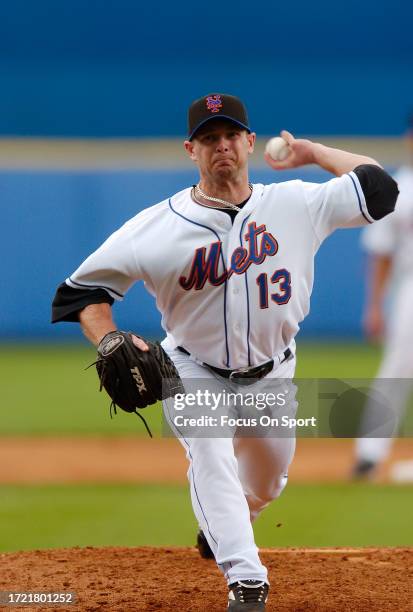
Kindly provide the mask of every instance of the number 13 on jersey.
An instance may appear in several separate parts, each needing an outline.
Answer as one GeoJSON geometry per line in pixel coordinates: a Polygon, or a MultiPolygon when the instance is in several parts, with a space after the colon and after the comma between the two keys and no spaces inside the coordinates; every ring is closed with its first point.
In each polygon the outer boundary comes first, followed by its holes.
{"type": "Polygon", "coordinates": [[[269,296],[277,305],[284,305],[290,300],[291,294],[291,276],[289,271],[283,268],[275,271],[270,278],[271,285],[278,285],[278,291],[269,294],[268,279],[267,273],[263,273],[258,276],[256,280],[259,290],[259,301],[261,310],[269,307],[269,296]]]}

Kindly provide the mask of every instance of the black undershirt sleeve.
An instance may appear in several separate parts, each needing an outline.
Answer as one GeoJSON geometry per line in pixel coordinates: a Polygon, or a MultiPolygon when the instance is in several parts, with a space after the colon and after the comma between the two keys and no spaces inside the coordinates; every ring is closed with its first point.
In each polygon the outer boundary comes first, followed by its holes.
{"type": "Polygon", "coordinates": [[[51,322],[54,323],[63,321],[70,322],[79,322],[78,316],[80,311],[90,304],[108,303],[112,305],[114,300],[106,290],[100,288],[94,289],[74,289],[63,282],[57,289],[52,305],[52,315],[51,322]]]}
{"type": "Polygon", "coordinates": [[[369,213],[374,220],[378,220],[390,213],[394,211],[399,192],[397,183],[387,172],[377,165],[368,164],[364,164],[356,167],[353,171],[357,176],[361,186],[366,201],[366,205],[369,213]]]}
{"type": "MultiPolygon", "coordinates": [[[[394,210],[399,192],[397,184],[392,177],[379,166],[368,164],[364,164],[355,168],[354,172],[357,176],[364,194],[368,211],[372,218],[378,220],[390,213],[394,210]]],[[[78,313],[90,304],[108,303],[112,305],[115,301],[103,288],[91,289],[74,289],[63,282],[57,289],[52,305],[52,323],[64,321],[71,322],[79,322],[78,313]]],[[[230,215],[233,222],[237,211],[225,210],[230,215]]]]}

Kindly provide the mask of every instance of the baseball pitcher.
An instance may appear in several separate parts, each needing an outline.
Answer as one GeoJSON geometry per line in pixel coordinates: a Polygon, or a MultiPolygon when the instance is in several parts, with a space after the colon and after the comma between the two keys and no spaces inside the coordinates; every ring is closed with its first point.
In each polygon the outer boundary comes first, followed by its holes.
{"type": "MultiPolygon", "coordinates": [[[[245,106],[236,96],[214,93],[195,100],[189,107],[185,150],[199,170],[199,182],[142,211],[115,232],[58,288],[53,304],[53,321],[78,321],[88,339],[99,348],[100,359],[105,360],[125,347],[124,332],[118,332],[110,310],[114,300],[122,300],[136,280],[143,280],[148,291],[155,296],[165,334],[161,347],[172,364],[160,372],[177,372],[187,393],[192,380],[211,381],[229,392],[261,389],[263,385],[293,378],[295,366],[295,336],[308,310],[313,283],[314,257],[322,242],[336,229],[369,225],[393,211],[398,193],[397,184],[374,159],[331,148],[281,132],[288,151],[276,159],[266,153],[266,162],[276,171],[315,163],[335,176],[321,185],[296,180],[265,185],[249,182],[248,159],[253,152],[256,136],[249,124],[245,106]]],[[[188,435],[171,411],[171,392],[156,394],[163,398],[165,417],[187,453],[192,506],[200,527],[198,546],[202,556],[214,558],[228,585],[228,608],[233,612],[265,611],[269,588],[268,576],[255,544],[252,523],[266,505],[279,496],[285,486],[295,447],[295,436],[236,437],[237,427],[228,426],[233,435],[188,435]]],[[[147,341],[133,334],[125,334],[139,353],[152,351],[147,341]]],[[[114,374],[116,383],[107,386],[122,396],[121,374],[114,374]]],[[[158,348],[156,364],[166,363],[158,348]]],[[[140,385],[154,381],[149,374],[140,385]]],[[[199,405],[194,405],[194,414],[199,412],[199,405]]]]}

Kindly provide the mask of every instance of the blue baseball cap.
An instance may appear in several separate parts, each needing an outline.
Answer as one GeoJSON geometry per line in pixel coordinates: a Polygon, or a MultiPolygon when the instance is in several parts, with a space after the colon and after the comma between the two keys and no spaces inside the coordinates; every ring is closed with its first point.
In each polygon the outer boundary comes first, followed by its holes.
{"type": "Polygon", "coordinates": [[[233,122],[250,133],[250,130],[246,108],[242,101],[237,97],[228,94],[212,93],[196,100],[190,105],[188,112],[188,139],[192,140],[199,128],[212,119],[225,119],[233,122]]]}

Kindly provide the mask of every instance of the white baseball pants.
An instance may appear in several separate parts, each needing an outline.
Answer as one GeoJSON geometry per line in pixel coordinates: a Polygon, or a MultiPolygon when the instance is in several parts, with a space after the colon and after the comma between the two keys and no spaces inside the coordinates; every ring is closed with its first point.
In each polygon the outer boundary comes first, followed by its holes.
{"type": "MultiPolygon", "coordinates": [[[[229,584],[242,579],[268,580],[267,570],[260,561],[251,523],[269,503],[280,495],[287,482],[288,469],[295,451],[295,431],[290,432],[290,437],[235,438],[231,437],[183,437],[173,425],[170,405],[167,400],[164,404],[165,417],[184,448],[189,462],[188,476],[194,513],[209,543],[219,567],[229,584]]],[[[176,366],[182,379],[218,378],[210,370],[178,350],[169,350],[165,347],[176,366]]],[[[293,379],[296,361],[294,357],[275,368],[265,379],[293,379]]],[[[242,386],[242,391],[250,391],[263,381],[259,381],[249,387],[242,386]]],[[[226,379],[218,377],[219,384],[230,386],[226,379]]]]}
{"type": "MultiPolygon", "coordinates": [[[[383,359],[377,374],[375,386],[381,392],[388,395],[388,408],[393,414],[396,422],[403,418],[406,405],[411,389],[411,380],[413,376],[413,277],[408,277],[398,289],[394,304],[392,309],[390,321],[386,336],[383,359]],[[388,384],[384,383],[387,378],[389,380],[388,384]]],[[[393,438],[389,435],[385,437],[367,437],[356,439],[356,459],[368,460],[376,463],[385,460],[389,454],[393,438]]],[[[374,402],[367,402],[364,418],[364,422],[374,420],[374,402]]]]}

